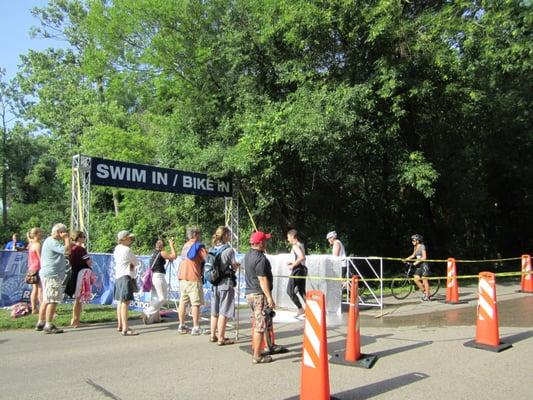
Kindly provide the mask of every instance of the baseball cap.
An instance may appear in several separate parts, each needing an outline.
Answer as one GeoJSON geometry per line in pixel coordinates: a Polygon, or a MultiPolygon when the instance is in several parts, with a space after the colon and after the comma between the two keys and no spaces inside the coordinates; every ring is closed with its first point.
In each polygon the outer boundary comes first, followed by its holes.
{"type": "Polygon", "coordinates": [[[329,231],[331,232],[327,233],[326,239],[328,239],[335,238],[337,235],[336,231],[329,231]]]}
{"type": "Polygon", "coordinates": [[[123,240],[128,237],[135,237],[135,235],[130,233],[130,232],[126,230],[122,230],[117,234],[117,238],[119,241],[123,240]]]}
{"type": "Polygon", "coordinates": [[[271,238],[271,234],[265,233],[261,231],[255,231],[257,232],[253,232],[250,237],[250,244],[258,244],[263,242],[271,238]]]}

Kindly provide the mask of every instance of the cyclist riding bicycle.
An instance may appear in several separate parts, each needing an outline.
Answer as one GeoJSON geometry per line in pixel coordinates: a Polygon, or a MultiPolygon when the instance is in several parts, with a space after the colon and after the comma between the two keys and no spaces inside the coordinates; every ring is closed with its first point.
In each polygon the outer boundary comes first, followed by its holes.
{"type": "Polygon", "coordinates": [[[423,260],[427,260],[427,253],[423,237],[419,234],[413,234],[411,238],[414,248],[413,253],[405,260],[416,260],[412,263],[416,268],[414,275],[414,281],[415,283],[423,294],[422,301],[431,301],[430,299],[429,282],[427,278],[430,273],[428,264],[423,260]]]}

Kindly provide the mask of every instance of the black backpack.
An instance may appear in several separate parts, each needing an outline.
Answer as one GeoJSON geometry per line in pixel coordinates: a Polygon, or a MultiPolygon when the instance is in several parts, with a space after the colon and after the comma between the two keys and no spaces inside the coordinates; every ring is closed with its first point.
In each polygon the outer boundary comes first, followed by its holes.
{"type": "Polygon", "coordinates": [[[209,250],[206,261],[204,265],[204,278],[210,283],[214,285],[218,284],[226,275],[225,273],[225,269],[221,262],[221,255],[224,251],[230,247],[229,243],[219,247],[214,247],[209,250]]]}

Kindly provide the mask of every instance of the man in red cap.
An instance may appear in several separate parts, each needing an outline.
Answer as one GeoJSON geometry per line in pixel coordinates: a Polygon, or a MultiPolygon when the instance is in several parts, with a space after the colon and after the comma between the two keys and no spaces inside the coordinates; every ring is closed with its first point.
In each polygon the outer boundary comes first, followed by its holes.
{"type": "Polygon", "coordinates": [[[264,336],[265,343],[270,343],[269,332],[269,325],[271,328],[272,323],[271,319],[275,304],[272,297],[273,279],[271,264],[264,253],[266,249],[267,240],[271,238],[271,235],[260,231],[255,231],[250,237],[251,248],[246,254],[244,258],[246,288],[246,292],[247,301],[252,311],[254,320],[253,353],[252,364],[258,364],[267,363],[272,361],[271,355],[261,355],[261,343],[264,336]]]}

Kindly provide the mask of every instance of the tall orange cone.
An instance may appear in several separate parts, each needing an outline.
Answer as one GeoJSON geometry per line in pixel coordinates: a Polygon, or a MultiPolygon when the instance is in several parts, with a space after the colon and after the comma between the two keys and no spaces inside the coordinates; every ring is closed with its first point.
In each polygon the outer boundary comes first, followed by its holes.
{"type": "MultiPolygon", "coordinates": [[[[268,337],[269,343],[266,343],[265,338],[262,339],[260,352],[263,354],[277,354],[284,353],[288,352],[288,349],[280,345],[275,345],[275,336],[273,324],[270,324],[267,328],[269,333],[268,337]]],[[[253,339],[255,331],[255,321],[256,320],[252,319],[252,334],[251,351],[252,355],[254,351],[253,344],[253,339]]]]}
{"type": "Polygon", "coordinates": [[[529,293],[533,293],[533,279],[531,259],[531,255],[522,255],[521,259],[522,261],[522,267],[521,288],[521,292],[529,293]]]}
{"type": "Polygon", "coordinates": [[[498,312],[497,307],[495,274],[490,272],[480,272],[479,277],[478,296],[477,319],[476,336],[475,340],[465,343],[465,346],[473,347],[498,352],[511,347],[511,344],[506,344],[500,341],[499,334],[498,312]]]}
{"type": "Polygon", "coordinates": [[[301,375],[301,381],[300,400],[330,400],[329,371],[327,345],[326,318],[325,311],[325,297],[323,293],[319,291],[309,291],[306,296],[305,323],[304,331],[303,348],[301,375]]]}
{"type": "Polygon", "coordinates": [[[358,276],[352,276],[350,299],[347,337],[345,355],[345,360],[353,362],[357,361],[361,357],[360,346],[360,328],[359,311],[357,299],[358,287],[358,276]]]}
{"type": "Polygon", "coordinates": [[[446,303],[453,304],[459,304],[459,295],[457,275],[456,262],[454,258],[448,258],[447,263],[447,280],[446,299],[446,303]]]}
{"type": "Polygon", "coordinates": [[[358,293],[358,276],[353,276],[351,281],[350,304],[347,331],[346,347],[343,361],[340,353],[336,352],[332,355],[331,363],[353,366],[358,366],[367,368],[371,368],[377,359],[376,355],[362,354],[360,350],[361,346],[360,335],[360,320],[357,295],[358,293]]]}
{"type": "MultiPolygon", "coordinates": [[[[275,336],[273,326],[269,330],[269,334],[271,343],[274,344],[275,342],[275,336]]],[[[264,336],[261,342],[261,352],[264,352],[267,346],[264,336]]],[[[252,319],[252,338],[254,337],[255,329],[255,321],[256,320],[252,319]]],[[[251,343],[251,349],[253,354],[253,339],[251,343]]]]}

